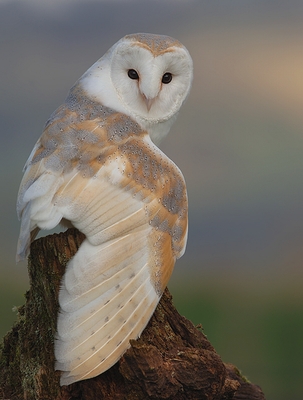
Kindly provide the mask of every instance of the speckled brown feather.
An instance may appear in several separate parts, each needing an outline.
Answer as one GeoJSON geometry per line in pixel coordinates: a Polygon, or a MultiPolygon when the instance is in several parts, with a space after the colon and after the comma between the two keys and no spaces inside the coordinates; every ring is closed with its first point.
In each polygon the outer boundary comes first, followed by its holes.
{"type": "MultiPolygon", "coordinates": [[[[103,167],[109,167],[114,160],[119,160],[123,177],[119,185],[124,190],[128,190],[145,202],[150,225],[154,228],[150,241],[150,246],[156,249],[167,248],[165,252],[157,250],[155,264],[159,269],[171,259],[166,268],[161,274],[164,281],[157,279],[157,290],[163,291],[171,274],[175,260],[180,256],[185,244],[187,229],[187,195],[183,176],[175,164],[150,141],[147,134],[134,122],[128,117],[108,109],[93,101],[89,100],[79,88],[75,88],[71,93],[65,104],[58,108],[47,123],[44,132],[38,142],[38,146],[29,163],[29,168],[20,187],[27,188],[29,183],[38,178],[39,174],[47,169],[62,174],[66,174],[72,170],[77,170],[77,179],[67,186],[61,186],[54,195],[52,202],[56,203],[58,199],[66,197],[72,202],[87,183],[87,179],[91,178],[103,167]],[[156,203],[150,200],[157,199],[156,203]]],[[[154,270],[153,277],[157,275],[154,270]]]]}

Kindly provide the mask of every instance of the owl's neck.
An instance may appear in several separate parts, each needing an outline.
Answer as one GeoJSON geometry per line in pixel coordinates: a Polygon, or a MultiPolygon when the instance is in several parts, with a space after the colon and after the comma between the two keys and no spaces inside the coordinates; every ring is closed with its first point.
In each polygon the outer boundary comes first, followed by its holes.
{"type": "Polygon", "coordinates": [[[152,141],[157,145],[159,145],[162,140],[166,137],[176,119],[178,114],[176,114],[167,120],[159,122],[160,121],[148,121],[144,119],[140,118],[136,118],[136,121],[142,128],[143,129],[147,131],[152,141]]]}

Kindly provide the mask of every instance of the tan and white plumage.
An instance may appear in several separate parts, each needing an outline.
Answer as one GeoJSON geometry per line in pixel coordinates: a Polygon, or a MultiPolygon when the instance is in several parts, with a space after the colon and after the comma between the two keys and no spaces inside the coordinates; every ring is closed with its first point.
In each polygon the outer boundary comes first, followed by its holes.
{"type": "Polygon", "coordinates": [[[119,359],[129,346],[129,340],[139,336],[151,317],[168,282],[176,260],[184,253],[187,234],[187,197],[184,179],[179,169],[155,144],[166,135],[190,89],[192,78],[192,60],[183,45],[171,37],[149,34],[127,35],[117,43],[80,78],[72,88],[64,104],[55,111],[47,122],[43,133],[34,148],[25,166],[25,171],[19,192],[17,206],[21,227],[17,253],[17,260],[27,257],[31,241],[41,229],[51,229],[65,219],[85,234],[86,238],[68,265],[62,281],[59,297],[60,310],[58,318],[55,348],[56,368],[62,371],[61,385],[93,377],[107,370],[119,359]]]}

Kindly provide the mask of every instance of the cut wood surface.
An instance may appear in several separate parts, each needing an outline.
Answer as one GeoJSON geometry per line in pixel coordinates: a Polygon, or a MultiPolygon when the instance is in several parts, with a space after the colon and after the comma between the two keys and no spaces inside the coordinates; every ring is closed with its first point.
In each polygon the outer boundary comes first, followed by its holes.
{"type": "Polygon", "coordinates": [[[166,289],[154,314],[140,338],[131,342],[131,346],[117,364],[103,374],[88,380],[77,382],[69,386],[59,387],[60,371],[54,371],[54,339],[58,309],[58,293],[61,279],[68,261],[74,255],[84,238],[82,234],[74,228],[65,232],[41,238],[32,243],[29,261],[30,290],[26,294],[26,304],[19,308],[18,321],[9,333],[5,336],[0,348],[0,399],[81,400],[94,400],[98,399],[115,400],[166,399],[183,400],[198,399],[217,400],[230,399],[261,400],[265,398],[261,389],[244,378],[235,366],[223,362],[201,330],[179,314],[173,305],[170,292],[166,289]]]}

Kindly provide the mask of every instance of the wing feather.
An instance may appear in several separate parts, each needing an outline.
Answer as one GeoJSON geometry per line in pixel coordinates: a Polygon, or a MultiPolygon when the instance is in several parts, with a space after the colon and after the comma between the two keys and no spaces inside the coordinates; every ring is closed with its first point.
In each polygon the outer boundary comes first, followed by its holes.
{"type": "MultiPolygon", "coordinates": [[[[136,306],[130,314],[128,318],[123,321],[123,316],[120,317],[119,326],[113,337],[108,337],[108,339],[99,350],[97,355],[99,359],[99,363],[96,364],[93,356],[89,357],[92,361],[91,365],[92,369],[79,377],[82,379],[86,379],[98,375],[113,365],[130,346],[129,341],[132,339],[139,337],[148,322],[150,318],[145,317],[149,315],[150,317],[153,313],[158,303],[159,299],[154,293],[152,286],[149,292],[143,286],[136,294],[139,302],[135,302],[136,298],[129,304],[135,304],[136,306]]],[[[70,372],[73,374],[78,370],[76,369],[70,372]]],[[[128,308],[125,312],[129,312],[128,308]]]]}
{"type": "Polygon", "coordinates": [[[150,141],[149,136],[127,117],[117,113],[101,111],[108,117],[93,119],[89,116],[97,114],[92,108],[97,106],[87,101],[80,120],[78,114],[67,106],[63,106],[51,117],[42,136],[36,145],[25,167],[25,174],[20,187],[17,206],[19,216],[22,220],[17,255],[20,260],[28,254],[31,237],[40,229],[51,229],[63,219],[69,221],[87,236],[77,253],[69,263],[62,281],[59,296],[60,311],[58,316],[57,333],[55,344],[56,368],[62,371],[61,384],[67,384],[98,375],[112,366],[129,347],[129,340],[139,336],[151,317],[172,272],[175,261],[184,253],[187,231],[187,198],[183,176],[176,166],[150,141]],[[113,130],[115,123],[120,129],[113,130]]]}
{"type": "MultiPolygon", "coordinates": [[[[95,266],[92,258],[92,254],[88,251],[92,245],[86,240],[82,245],[73,259],[73,263],[69,264],[59,297],[61,309],[58,319],[58,336],[56,341],[55,352],[57,361],[56,368],[68,372],[62,375],[61,384],[81,379],[92,371],[97,375],[108,369],[129,347],[129,340],[137,338],[143,330],[151,316],[160,298],[151,282],[148,261],[146,253],[147,231],[128,236],[129,247],[123,246],[126,251],[125,257],[120,253],[119,257],[111,257],[111,252],[94,252],[95,266]],[[85,271],[86,274],[90,272],[90,266],[94,270],[97,264],[102,278],[96,285],[94,278],[91,281],[91,287],[80,295],[73,296],[74,286],[70,287],[71,294],[67,290],[65,284],[69,279],[69,271],[77,270],[78,261],[83,267],[83,258],[86,254],[88,258],[85,271]],[[77,254],[82,255],[78,260],[77,254]],[[137,240],[140,236],[142,240],[137,240]]],[[[113,240],[112,250],[120,251],[113,244],[120,244],[118,240],[113,240]]]]}
{"type": "MultiPolygon", "coordinates": [[[[60,339],[67,338],[64,348],[65,358],[69,355],[73,361],[75,352],[79,358],[79,354],[83,349],[83,343],[89,340],[96,345],[100,346],[100,338],[105,337],[112,332],[116,332],[121,321],[122,310],[128,303],[135,304],[135,293],[141,286],[146,284],[149,277],[145,271],[146,265],[143,264],[140,270],[132,277],[127,276],[121,282],[119,276],[114,278],[115,284],[109,291],[110,293],[106,302],[104,302],[103,296],[90,303],[90,307],[84,307],[71,314],[72,320],[66,321],[61,325],[69,325],[72,331],[83,325],[84,329],[78,331],[78,335],[73,340],[72,335],[65,331],[66,335],[60,335],[60,339]],[[119,280],[119,284],[115,283],[119,280]]],[[[67,319],[70,315],[64,315],[63,318],[67,319]]],[[[126,314],[123,318],[123,322],[127,316],[126,314]]]]}
{"type": "MultiPolygon", "coordinates": [[[[130,273],[125,267],[131,267],[133,263],[136,266],[138,262],[145,264],[147,258],[146,245],[146,239],[143,235],[147,232],[137,232],[139,233],[126,236],[98,246],[91,245],[88,241],[84,242],[80,252],[79,248],[77,259],[74,257],[69,264],[63,279],[63,284],[67,291],[60,291],[60,302],[61,306],[65,311],[70,312],[77,310],[83,301],[81,297],[86,296],[87,300],[91,301],[101,294],[96,294],[97,287],[100,285],[105,297],[109,285],[112,284],[108,281],[114,276],[122,272],[128,274],[130,273]]],[[[104,301],[108,301],[107,296],[104,301]]]]}

